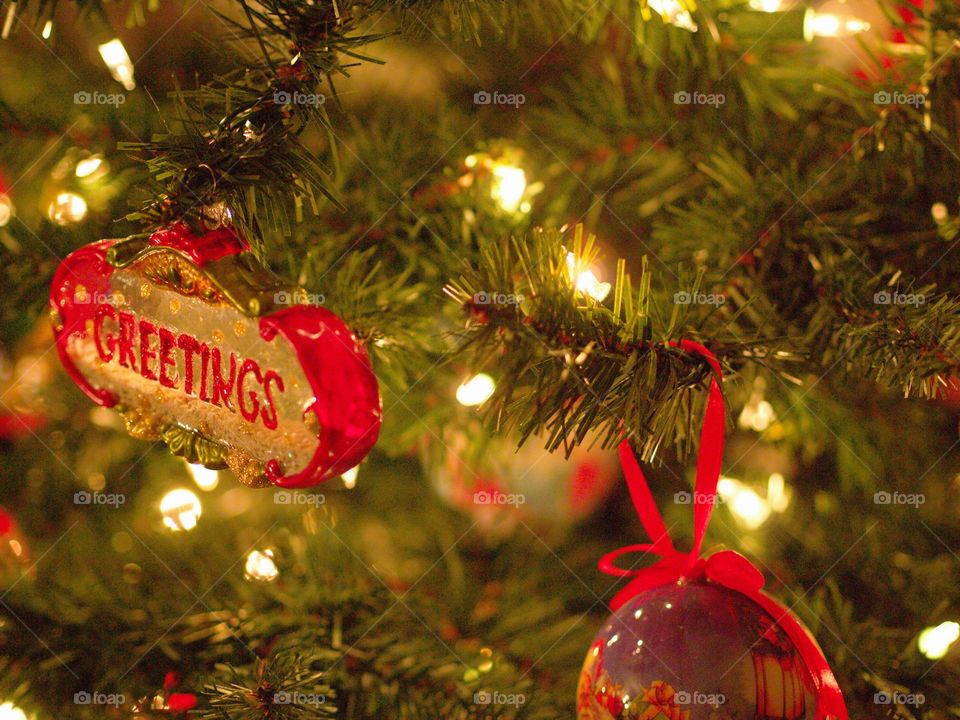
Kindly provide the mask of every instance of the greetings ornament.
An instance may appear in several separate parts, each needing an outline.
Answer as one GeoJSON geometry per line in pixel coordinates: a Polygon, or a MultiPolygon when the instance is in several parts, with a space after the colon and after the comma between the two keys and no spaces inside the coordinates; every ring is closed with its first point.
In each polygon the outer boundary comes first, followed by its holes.
{"type": "Polygon", "coordinates": [[[50,303],[60,361],[79,387],[98,404],[122,410],[130,435],[148,440],[163,439],[173,453],[215,469],[230,467],[246,484],[304,488],[337,475],[357,465],[376,442],[381,421],[381,405],[377,383],[364,347],[338,317],[322,307],[298,303],[307,297],[301,290],[285,286],[258,261],[245,241],[227,226],[197,236],[182,224],[156,232],[147,239],[102,240],[74,251],[60,265],[52,282],[50,303]]]}
{"type": "Polygon", "coordinates": [[[683,340],[681,349],[704,356],[716,375],[711,381],[697,467],[694,503],[695,529],[693,548],[689,554],[675,549],[638,463],[627,441],[620,445],[620,457],[634,506],[652,542],[619,548],[600,559],[600,569],[611,575],[633,578],[610,603],[614,611],[593,641],[581,673],[577,696],[577,720],[712,720],[716,718],[753,718],[757,720],[848,720],[840,688],[811,632],[785,606],[763,592],[764,577],[744,556],[726,549],[701,556],[703,540],[714,507],[723,451],[725,415],[719,384],[720,366],[704,346],[683,340]],[[623,569],[614,564],[622,555],[638,551],[661,558],[652,565],[638,569],[623,569]]]}

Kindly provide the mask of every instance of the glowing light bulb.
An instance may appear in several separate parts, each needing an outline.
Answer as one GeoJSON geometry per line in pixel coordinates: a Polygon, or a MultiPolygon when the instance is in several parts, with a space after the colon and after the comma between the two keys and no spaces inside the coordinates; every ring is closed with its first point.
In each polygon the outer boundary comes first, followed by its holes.
{"type": "Polygon", "coordinates": [[[660,14],[664,21],[669,23],[675,26],[692,32],[696,32],[698,28],[686,4],[680,0],[648,0],[648,4],[651,9],[660,14]]]}
{"type": "Polygon", "coordinates": [[[342,474],[341,477],[345,488],[352,489],[356,486],[359,470],[359,466],[355,466],[342,474]]]}
{"type": "Polygon", "coordinates": [[[748,529],[755,529],[761,526],[769,517],[771,513],[771,505],[753,490],[736,479],[725,477],[721,477],[718,483],[717,490],[721,498],[728,504],[733,515],[748,529]]]}
{"type": "Polygon", "coordinates": [[[784,4],[783,0],[750,0],[749,7],[754,10],[771,13],[780,11],[784,4]]]}
{"type": "Polygon", "coordinates": [[[13,216],[14,210],[12,201],[7,194],[0,193],[0,227],[7,225],[13,216]]]}
{"type": "Polygon", "coordinates": [[[216,488],[219,482],[219,475],[217,470],[210,469],[200,464],[187,463],[187,467],[199,489],[206,491],[211,491],[216,488]]]}
{"type": "Polygon", "coordinates": [[[569,278],[575,282],[576,289],[580,292],[587,295],[600,302],[606,298],[611,289],[611,284],[599,281],[593,271],[588,269],[577,273],[577,260],[573,252],[569,252],[566,257],[569,278]]]}
{"type": "Polygon", "coordinates": [[[76,177],[94,179],[97,177],[102,176],[107,169],[103,157],[97,154],[81,159],[77,164],[75,170],[76,177]]]}
{"type": "Polygon", "coordinates": [[[42,38],[46,40],[50,38],[52,34],[53,24],[53,20],[47,20],[42,30],[42,38]]]}
{"type": "Polygon", "coordinates": [[[202,512],[200,500],[192,491],[184,488],[178,488],[167,493],[162,499],[160,505],[164,525],[174,531],[186,531],[195,527],[202,512]]]}
{"type": "Polygon", "coordinates": [[[781,513],[786,511],[790,503],[790,494],[786,486],[785,479],[781,473],[776,472],[769,475],[766,501],[774,512],[781,513]]]}
{"type": "Polygon", "coordinates": [[[262,551],[254,550],[249,553],[246,560],[244,570],[244,577],[248,580],[267,583],[275,581],[279,575],[279,570],[273,558],[273,551],[269,549],[262,551]]]}
{"type": "Polygon", "coordinates": [[[51,220],[59,225],[66,225],[70,223],[82,221],[86,216],[88,208],[87,204],[83,197],[71,192],[61,192],[56,197],[54,201],[48,206],[48,215],[51,220]]]}
{"type": "Polygon", "coordinates": [[[919,651],[926,658],[936,660],[944,657],[952,646],[960,637],[960,622],[948,621],[937,626],[925,628],[920,634],[918,640],[919,651]]]}
{"type": "Polygon", "coordinates": [[[492,172],[495,179],[491,192],[492,198],[497,201],[501,208],[507,212],[516,212],[520,206],[527,186],[526,176],[524,170],[518,167],[498,163],[493,166],[492,172]]]}
{"type": "Polygon", "coordinates": [[[6,702],[0,705],[0,720],[27,720],[27,717],[24,711],[14,705],[10,702],[6,702]]]}
{"type": "Polygon", "coordinates": [[[870,30],[870,23],[850,15],[827,13],[819,13],[810,7],[804,15],[804,38],[809,42],[815,37],[847,37],[870,30]]]}
{"type": "Polygon", "coordinates": [[[121,40],[115,38],[97,47],[114,80],[122,84],[127,91],[132,91],[136,86],[134,78],[134,66],[121,40]]]}
{"type": "Polygon", "coordinates": [[[481,404],[491,397],[495,390],[495,382],[492,377],[484,373],[479,373],[463,383],[457,389],[456,394],[456,398],[459,403],[465,406],[476,406],[481,404]]]}

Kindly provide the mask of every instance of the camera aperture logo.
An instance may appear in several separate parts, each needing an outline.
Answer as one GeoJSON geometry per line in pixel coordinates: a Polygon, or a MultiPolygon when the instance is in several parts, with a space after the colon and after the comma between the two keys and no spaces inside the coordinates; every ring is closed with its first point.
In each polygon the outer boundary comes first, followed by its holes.
{"type": "Polygon", "coordinates": [[[874,103],[878,105],[905,105],[916,108],[926,103],[926,96],[921,93],[907,93],[897,90],[892,91],[882,90],[874,93],[874,103]]]}
{"type": "Polygon", "coordinates": [[[122,93],[106,93],[95,91],[84,91],[77,91],[73,97],[74,104],[79,105],[111,105],[118,107],[126,102],[126,96],[122,93]]]}
{"type": "Polygon", "coordinates": [[[125,504],[125,495],[118,493],[93,492],[82,490],[76,492],[73,499],[75,505],[100,506],[112,507],[116,508],[125,504]]]}
{"type": "Polygon", "coordinates": [[[276,105],[295,105],[319,107],[325,103],[325,95],[321,94],[307,93],[296,91],[283,91],[279,90],[274,92],[273,100],[276,105]]]}
{"type": "Polygon", "coordinates": [[[726,295],[719,293],[706,293],[681,291],[674,294],[674,303],[678,305],[703,305],[718,306],[723,305],[726,301],[726,295]]]}
{"type": "Polygon", "coordinates": [[[473,100],[474,104],[479,105],[493,105],[510,106],[517,108],[525,103],[525,95],[521,93],[506,93],[495,91],[480,90],[474,93],[473,100]]]}
{"type": "Polygon", "coordinates": [[[473,295],[473,301],[474,305],[520,305],[525,299],[523,294],[503,293],[492,291],[479,291],[473,295]]]}
{"type": "Polygon", "coordinates": [[[712,493],[708,493],[684,491],[679,491],[674,494],[674,500],[675,504],[683,505],[700,504],[717,505],[721,504],[725,501],[722,495],[712,493]]]}
{"type": "Polygon", "coordinates": [[[273,704],[278,705],[317,706],[326,704],[327,700],[324,694],[283,691],[279,691],[273,695],[273,704]]]}
{"type": "Polygon", "coordinates": [[[896,705],[911,706],[915,708],[925,703],[925,696],[921,693],[905,693],[898,691],[881,691],[874,694],[874,703],[878,705],[896,705]]]}
{"type": "Polygon", "coordinates": [[[306,492],[297,492],[286,490],[282,490],[274,492],[274,503],[278,505],[291,505],[296,506],[300,505],[315,506],[319,506],[325,504],[325,495],[316,493],[306,492]]]}
{"type": "Polygon", "coordinates": [[[118,707],[123,705],[126,699],[124,694],[118,693],[104,693],[97,691],[90,692],[86,691],[81,691],[74,694],[74,704],[79,705],[100,705],[118,707]]]}
{"type": "Polygon", "coordinates": [[[474,693],[474,703],[478,705],[503,705],[515,707],[523,706],[526,702],[526,695],[518,693],[505,693],[497,691],[492,691],[482,690],[474,693]]]}
{"type": "Polygon", "coordinates": [[[717,108],[725,104],[726,100],[725,94],[719,93],[704,93],[697,91],[692,92],[684,91],[674,92],[674,103],[678,105],[707,105],[717,108]]]}
{"type": "Polygon", "coordinates": [[[486,490],[474,492],[473,501],[477,505],[516,506],[525,504],[525,495],[521,494],[504,493],[498,490],[490,491],[486,490]]]}
{"type": "Polygon", "coordinates": [[[891,291],[887,290],[883,290],[874,294],[874,303],[878,305],[897,305],[920,306],[925,304],[925,295],[917,293],[902,293],[896,290],[891,291]]]}
{"type": "Polygon", "coordinates": [[[274,294],[274,303],[277,305],[305,305],[322,306],[325,302],[325,295],[318,293],[309,293],[301,289],[297,289],[289,291],[280,291],[274,294]]]}
{"type": "Polygon", "coordinates": [[[879,491],[874,494],[874,503],[878,505],[906,505],[916,508],[925,503],[925,495],[921,493],[904,493],[896,491],[892,492],[886,491],[879,491]]]}

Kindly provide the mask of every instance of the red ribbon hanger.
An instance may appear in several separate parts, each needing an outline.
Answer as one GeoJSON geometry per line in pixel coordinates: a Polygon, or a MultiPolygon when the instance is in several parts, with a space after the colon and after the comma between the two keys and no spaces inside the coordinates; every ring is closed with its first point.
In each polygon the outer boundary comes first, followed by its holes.
{"type": "Polygon", "coordinates": [[[715,504],[723,452],[725,429],[725,410],[720,385],[723,373],[714,355],[703,345],[685,340],[670,344],[705,358],[713,371],[701,434],[694,497],[694,545],[688,554],[675,548],[635,455],[626,439],[619,445],[619,454],[632,500],[640,520],[652,542],[625,546],[606,554],[599,562],[600,571],[615,576],[633,579],[612,598],[611,607],[615,610],[640,593],[659,586],[680,581],[706,580],[743,594],[761,606],[793,642],[813,679],[818,720],[848,720],[848,715],[840,688],[823,654],[812,635],[784,604],[763,592],[764,576],[745,556],[731,550],[720,550],[705,556],[701,554],[704,539],[715,504]],[[649,553],[661,558],[652,565],[635,570],[619,568],[615,563],[620,557],[631,552],[649,553]]]}

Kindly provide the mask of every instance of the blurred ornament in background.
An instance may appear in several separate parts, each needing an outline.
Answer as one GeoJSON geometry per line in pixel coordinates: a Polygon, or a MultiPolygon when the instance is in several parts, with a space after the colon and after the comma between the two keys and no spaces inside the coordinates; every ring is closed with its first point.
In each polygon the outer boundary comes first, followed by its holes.
{"type": "Polygon", "coordinates": [[[0,587],[8,588],[25,576],[31,574],[30,550],[26,539],[13,516],[4,508],[0,506],[0,587]]]}
{"type": "Polygon", "coordinates": [[[616,453],[589,446],[596,436],[589,436],[565,459],[563,446],[552,453],[544,449],[545,437],[533,436],[517,450],[515,436],[489,437],[481,428],[479,421],[471,420],[464,426],[445,429],[440,439],[430,438],[422,442],[421,453],[426,473],[438,494],[449,504],[470,516],[485,530],[495,536],[507,535],[523,522],[536,532],[568,526],[592,514],[609,495],[619,475],[616,453]]]}
{"type": "Polygon", "coordinates": [[[152,696],[143,697],[134,704],[132,712],[134,716],[139,718],[162,717],[167,718],[171,716],[189,718],[189,713],[197,704],[196,696],[191,693],[173,691],[180,682],[179,676],[172,671],[165,674],[163,688],[152,696]]]}

